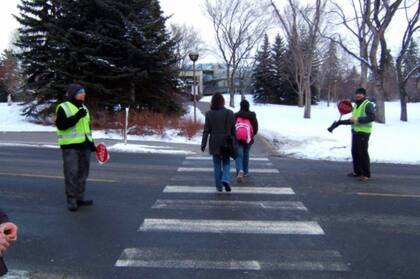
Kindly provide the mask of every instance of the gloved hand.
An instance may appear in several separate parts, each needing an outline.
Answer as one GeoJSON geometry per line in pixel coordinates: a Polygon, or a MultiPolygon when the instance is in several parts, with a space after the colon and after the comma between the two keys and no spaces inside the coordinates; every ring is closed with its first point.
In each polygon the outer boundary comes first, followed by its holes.
{"type": "Polygon", "coordinates": [[[330,133],[332,133],[334,129],[338,127],[340,125],[338,121],[334,121],[331,126],[327,129],[330,133]]]}
{"type": "Polygon", "coordinates": [[[87,111],[82,107],[80,108],[79,109],[79,110],[76,114],[75,116],[80,119],[81,118],[85,117],[87,115],[87,111]]]}
{"type": "Polygon", "coordinates": [[[204,152],[205,150],[205,146],[201,146],[201,151],[204,152]]]}
{"type": "Polygon", "coordinates": [[[90,144],[90,151],[92,152],[96,152],[97,149],[95,144],[93,142],[91,143],[90,144]]]}

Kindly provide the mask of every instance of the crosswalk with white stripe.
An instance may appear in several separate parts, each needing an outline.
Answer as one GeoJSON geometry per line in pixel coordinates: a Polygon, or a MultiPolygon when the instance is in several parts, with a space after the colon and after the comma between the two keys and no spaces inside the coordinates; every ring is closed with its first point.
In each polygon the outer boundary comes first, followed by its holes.
{"type": "MultiPolygon", "coordinates": [[[[200,234],[209,237],[218,237],[228,235],[244,236],[249,235],[256,236],[259,241],[263,241],[264,235],[279,238],[283,236],[294,236],[307,239],[325,237],[325,232],[317,221],[311,220],[308,210],[302,202],[289,199],[297,196],[291,187],[255,185],[239,186],[233,187],[232,192],[217,192],[214,186],[203,186],[200,177],[211,176],[202,172],[212,172],[210,157],[186,157],[184,164],[189,167],[179,167],[176,171],[182,175],[188,173],[195,173],[196,177],[183,176],[191,182],[183,185],[167,185],[162,192],[163,198],[158,199],[151,207],[153,211],[153,218],[145,218],[138,228],[138,233],[145,234],[158,232],[163,233],[187,234],[194,235],[200,234]],[[296,215],[296,220],[259,220],[257,214],[261,211],[282,214],[286,212],[296,215]],[[180,218],[171,218],[174,212],[195,212],[190,218],[202,215],[206,212],[220,212],[224,218],[217,219],[205,218],[188,219],[180,218]],[[229,219],[229,213],[247,211],[248,215],[234,214],[234,218],[229,219]],[[254,199],[259,196],[261,200],[254,199]]],[[[344,263],[341,254],[334,250],[313,250],[314,247],[290,249],[251,249],[247,250],[243,247],[232,249],[230,247],[209,249],[196,246],[191,242],[187,247],[183,246],[179,248],[167,247],[161,244],[156,247],[133,247],[124,249],[114,266],[121,268],[152,268],[200,270],[229,270],[268,271],[273,270],[329,272],[334,271],[349,271],[348,265],[344,263]]],[[[250,169],[250,173],[260,176],[265,174],[274,175],[280,172],[273,168],[269,158],[250,158],[255,169],[250,169]]]]}

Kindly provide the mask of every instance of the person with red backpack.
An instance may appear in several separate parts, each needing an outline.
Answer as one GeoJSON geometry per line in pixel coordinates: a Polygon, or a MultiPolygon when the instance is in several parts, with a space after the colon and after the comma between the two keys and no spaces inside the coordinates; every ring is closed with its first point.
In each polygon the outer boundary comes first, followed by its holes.
{"type": "Polygon", "coordinates": [[[257,134],[258,130],[258,123],[255,112],[250,111],[250,103],[246,100],[242,100],[240,103],[240,111],[234,114],[235,120],[236,139],[238,143],[238,155],[235,161],[236,164],[237,182],[242,182],[244,177],[244,176],[248,176],[249,155],[251,147],[254,142],[253,138],[257,134]]]}

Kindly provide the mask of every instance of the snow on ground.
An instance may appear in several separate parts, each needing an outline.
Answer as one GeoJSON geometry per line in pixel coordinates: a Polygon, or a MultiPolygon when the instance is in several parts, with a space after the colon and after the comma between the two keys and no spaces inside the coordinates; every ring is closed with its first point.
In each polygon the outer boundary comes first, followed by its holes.
{"type": "Polygon", "coordinates": [[[7,103],[0,103],[0,131],[9,132],[20,132],[18,131],[32,132],[55,131],[55,127],[49,126],[45,126],[36,124],[29,122],[27,118],[21,115],[23,107],[15,102],[10,106],[7,105],[7,103]]]}
{"type": "MultiPolygon", "coordinates": [[[[328,108],[325,102],[312,107],[312,119],[303,119],[303,108],[290,106],[254,104],[251,96],[246,96],[251,104],[251,109],[257,113],[260,129],[259,133],[277,145],[280,153],[298,158],[334,160],[339,161],[346,161],[351,160],[350,148],[351,144],[351,137],[350,126],[340,126],[331,134],[327,130],[333,121],[338,119],[339,114],[334,103],[328,108]]],[[[399,102],[387,102],[386,107],[387,124],[374,123],[373,132],[371,137],[369,151],[372,162],[379,162],[414,164],[420,164],[420,103],[408,104],[409,121],[405,123],[399,121],[400,109],[399,102]]],[[[128,136],[129,145],[117,144],[110,146],[110,150],[117,151],[173,154],[179,152],[188,155],[188,151],[177,151],[169,148],[147,145],[129,144],[134,140],[144,141],[156,141],[172,143],[180,143],[201,144],[201,133],[198,133],[192,140],[179,136],[178,130],[167,130],[163,136],[128,136]]],[[[55,131],[55,127],[38,125],[26,121],[24,117],[20,115],[21,106],[14,104],[10,107],[0,102],[0,131],[55,131]]],[[[122,135],[117,132],[94,131],[94,139],[100,138],[122,140],[122,135]]],[[[234,112],[239,109],[240,96],[236,96],[234,112]]],[[[193,107],[189,106],[189,110],[185,117],[193,118],[193,107]]],[[[197,109],[197,119],[204,123],[204,116],[197,109]]],[[[210,97],[203,97],[200,102],[210,102],[210,97]]],[[[226,103],[229,101],[229,97],[225,95],[226,103]]],[[[344,120],[350,116],[343,116],[344,120]]]]}
{"type": "MultiPolygon", "coordinates": [[[[194,144],[199,144],[201,141],[201,133],[197,134],[191,139],[179,135],[180,131],[175,129],[167,129],[162,136],[158,135],[143,136],[129,135],[127,136],[128,142],[127,144],[118,143],[108,147],[110,151],[126,152],[147,153],[172,154],[181,154],[186,155],[195,154],[190,151],[178,150],[171,149],[171,147],[147,145],[143,144],[134,144],[133,141],[152,141],[173,143],[194,144]]],[[[0,131],[5,132],[17,132],[21,131],[28,132],[55,132],[56,128],[52,126],[45,126],[33,123],[30,122],[26,117],[21,115],[23,107],[15,103],[11,106],[8,106],[7,103],[0,103],[0,131]]],[[[122,141],[123,137],[120,131],[93,131],[93,136],[96,142],[100,142],[100,139],[112,139],[122,141]]],[[[189,106],[186,114],[182,118],[193,119],[193,106],[189,106]]],[[[1,143],[0,146],[34,146],[34,144],[1,143]]],[[[197,120],[204,123],[204,117],[198,109],[197,112],[197,120]]],[[[57,148],[57,146],[51,145],[38,144],[37,147],[57,148]]]]}
{"type": "MultiPolygon", "coordinates": [[[[245,96],[251,104],[251,110],[256,111],[260,129],[259,133],[271,141],[279,143],[278,148],[280,153],[298,158],[334,160],[335,161],[346,161],[351,160],[351,135],[350,126],[340,126],[331,134],[327,130],[334,120],[338,120],[339,114],[335,104],[331,104],[329,108],[325,102],[312,107],[311,119],[303,119],[303,108],[280,105],[270,105],[254,104],[251,96],[245,96]]],[[[420,103],[412,103],[408,104],[409,121],[405,123],[399,121],[400,111],[400,103],[396,102],[386,102],[386,124],[373,123],[373,130],[369,144],[369,152],[372,162],[400,163],[409,164],[420,164],[420,103]]],[[[239,110],[240,96],[235,96],[235,111],[239,110]]],[[[209,102],[211,97],[205,97],[199,101],[209,102]]],[[[226,103],[229,103],[229,97],[225,95],[226,103]]],[[[347,119],[351,115],[345,115],[342,119],[347,119]]]]}

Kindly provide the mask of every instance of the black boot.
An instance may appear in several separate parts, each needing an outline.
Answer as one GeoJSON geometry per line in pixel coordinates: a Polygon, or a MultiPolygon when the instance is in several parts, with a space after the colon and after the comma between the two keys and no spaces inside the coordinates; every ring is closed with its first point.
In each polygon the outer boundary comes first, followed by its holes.
{"type": "Polygon", "coordinates": [[[92,206],[93,204],[93,200],[77,200],[77,205],[82,206],[92,206]]]}
{"type": "Polygon", "coordinates": [[[69,211],[73,212],[78,210],[78,206],[76,200],[70,199],[68,199],[67,202],[67,207],[69,211]]]}

